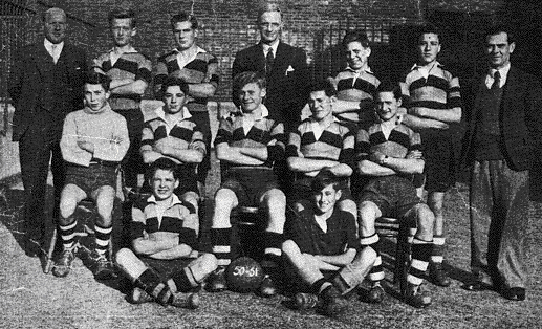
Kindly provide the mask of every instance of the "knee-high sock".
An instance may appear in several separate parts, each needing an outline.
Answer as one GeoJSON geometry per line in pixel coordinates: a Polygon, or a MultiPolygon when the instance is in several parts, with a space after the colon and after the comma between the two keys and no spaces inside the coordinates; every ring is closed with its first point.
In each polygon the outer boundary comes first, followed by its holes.
{"type": "MultiPolygon", "coordinates": [[[[72,220],[74,221],[69,224],[65,225],[59,224],[60,231],[60,235],[62,239],[64,249],[71,249],[73,246],[75,234],[75,228],[77,225],[77,220],[72,220]]],[[[73,218],[68,218],[71,219],[73,218]]]]}
{"type": "Polygon", "coordinates": [[[368,237],[362,237],[361,242],[362,246],[370,247],[374,249],[376,253],[376,258],[372,268],[369,272],[369,280],[373,283],[380,282],[378,281],[384,280],[385,276],[380,249],[380,239],[376,233],[368,237]]]}
{"type": "Polygon", "coordinates": [[[428,267],[429,262],[433,245],[433,241],[426,241],[420,240],[415,237],[413,240],[412,249],[412,259],[410,267],[408,272],[407,281],[412,284],[417,285],[421,284],[426,271],[428,267]]]}
{"type": "Polygon", "coordinates": [[[231,227],[227,228],[211,228],[212,238],[212,251],[217,259],[218,266],[226,266],[230,264],[232,256],[231,253],[231,242],[232,228],[231,227]]]}

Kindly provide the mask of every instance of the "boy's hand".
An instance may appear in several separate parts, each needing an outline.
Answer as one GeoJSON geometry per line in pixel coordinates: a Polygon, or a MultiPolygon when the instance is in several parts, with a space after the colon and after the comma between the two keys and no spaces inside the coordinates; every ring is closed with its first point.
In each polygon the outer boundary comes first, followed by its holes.
{"type": "Polygon", "coordinates": [[[406,158],[409,159],[418,159],[422,158],[422,153],[423,152],[415,150],[417,151],[412,151],[407,154],[406,158]]]}
{"type": "Polygon", "coordinates": [[[169,155],[172,151],[173,150],[173,146],[171,144],[169,137],[167,137],[159,140],[155,142],[154,147],[153,149],[157,152],[165,155],[169,155]]]}
{"type": "Polygon", "coordinates": [[[386,155],[380,152],[376,151],[372,153],[371,153],[369,157],[369,160],[374,162],[378,164],[381,164],[384,158],[386,158],[386,155]]]}
{"type": "Polygon", "coordinates": [[[94,153],[94,144],[88,141],[79,139],[78,142],[77,141],[79,147],[84,150],[91,153],[94,153]]]}
{"type": "Polygon", "coordinates": [[[112,136],[110,140],[110,144],[113,145],[120,145],[121,141],[122,143],[122,138],[119,136],[112,136]]]}

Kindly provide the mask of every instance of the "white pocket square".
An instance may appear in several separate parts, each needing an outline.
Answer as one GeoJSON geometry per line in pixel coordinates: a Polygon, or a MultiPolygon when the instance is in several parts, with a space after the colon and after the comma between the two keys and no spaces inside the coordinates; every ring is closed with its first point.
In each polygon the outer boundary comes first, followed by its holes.
{"type": "Polygon", "coordinates": [[[285,72],[285,73],[287,76],[289,72],[292,72],[296,70],[290,65],[289,65],[285,72]]]}

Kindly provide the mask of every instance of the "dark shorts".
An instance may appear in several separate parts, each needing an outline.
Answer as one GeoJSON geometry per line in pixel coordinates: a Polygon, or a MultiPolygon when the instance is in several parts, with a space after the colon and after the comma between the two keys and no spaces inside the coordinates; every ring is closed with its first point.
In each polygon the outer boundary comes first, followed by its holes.
{"type": "Polygon", "coordinates": [[[185,258],[169,260],[163,260],[155,259],[147,257],[140,257],[139,259],[147,266],[152,269],[156,271],[159,276],[161,280],[167,281],[170,278],[174,271],[179,270],[185,267],[195,259],[185,258]]]}
{"type": "Polygon", "coordinates": [[[280,187],[277,177],[272,169],[252,168],[232,168],[226,172],[222,181],[220,188],[232,190],[236,195],[240,205],[249,206],[259,206],[261,196],[268,191],[274,189],[279,189],[280,187]]]}
{"type": "Polygon", "coordinates": [[[108,185],[115,189],[116,185],[116,167],[104,166],[100,164],[92,164],[88,167],[86,167],[68,164],[66,168],[65,185],[72,183],[82,189],[87,194],[87,198],[91,196],[93,192],[104,186],[108,185]]]}
{"type": "MultiPolygon", "coordinates": [[[[313,178],[307,177],[302,178],[298,179],[293,183],[292,187],[288,196],[289,205],[303,200],[312,200],[313,193],[310,187],[313,178]]],[[[342,195],[338,202],[345,200],[353,200],[349,185],[348,179],[343,179],[339,184],[339,188],[342,192],[342,195]]]]}
{"type": "Polygon", "coordinates": [[[425,189],[430,192],[447,192],[455,183],[457,178],[459,153],[459,142],[455,141],[449,134],[432,131],[429,131],[420,133],[423,147],[423,152],[425,159],[425,169],[426,181],[425,189]]]}
{"type": "Polygon", "coordinates": [[[423,202],[416,194],[416,190],[411,179],[395,176],[387,176],[372,179],[364,188],[360,198],[360,202],[369,201],[373,202],[382,211],[382,216],[398,218],[404,217],[414,206],[423,202]]]}

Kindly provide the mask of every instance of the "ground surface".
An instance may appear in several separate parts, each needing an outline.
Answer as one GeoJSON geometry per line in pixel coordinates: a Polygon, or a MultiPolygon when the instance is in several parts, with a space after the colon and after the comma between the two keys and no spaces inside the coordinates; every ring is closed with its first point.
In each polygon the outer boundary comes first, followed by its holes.
{"type": "MultiPolygon", "coordinates": [[[[42,272],[42,263],[36,258],[28,258],[19,244],[21,240],[19,214],[23,199],[19,175],[10,175],[17,162],[4,158],[0,184],[8,187],[1,195],[8,199],[5,205],[0,197],[0,315],[0,328],[172,328],[409,328],[542,328],[542,286],[541,282],[542,238],[542,205],[533,203],[530,208],[531,228],[529,232],[529,242],[528,263],[531,275],[526,302],[513,302],[502,299],[496,292],[489,291],[473,293],[460,289],[461,283],[468,279],[469,255],[468,192],[464,189],[455,189],[448,196],[445,210],[449,225],[448,266],[453,282],[452,286],[445,288],[428,285],[433,297],[433,306],[424,310],[417,310],[403,303],[397,296],[397,289],[390,284],[386,301],[381,305],[366,304],[358,293],[350,297],[350,306],[346,314],[338,319],[330,319],[311,311],[299,312],[287,308],[287,297],[281,296],[270,299],[261,299],[252,294],[201,292],[201,308],[194,310],[180,309],[149,304],[135,306],[124,301],[128,286],[121,280],[103,283],[94,281],[90,272],[81,260],[77,259],[69,276],[62,280],[42,272]]],[[[218,183],[217,165],[214,161],[214,169],[207,185],[206,198],[210,197],[218,183]]],[[[3,149],[14,151],[14,146],[3,140],[3,149]]],[[[385,243],[385,250],[393,250],[392,240],[385,243]]],[[[384,257],[385,264],[389,262],[389,257],[384,257]]],[[[206,219],[212,214],[208,210],[206,219]]],[[[120,215],[117,206],[116,217],[120,215]]]]}

